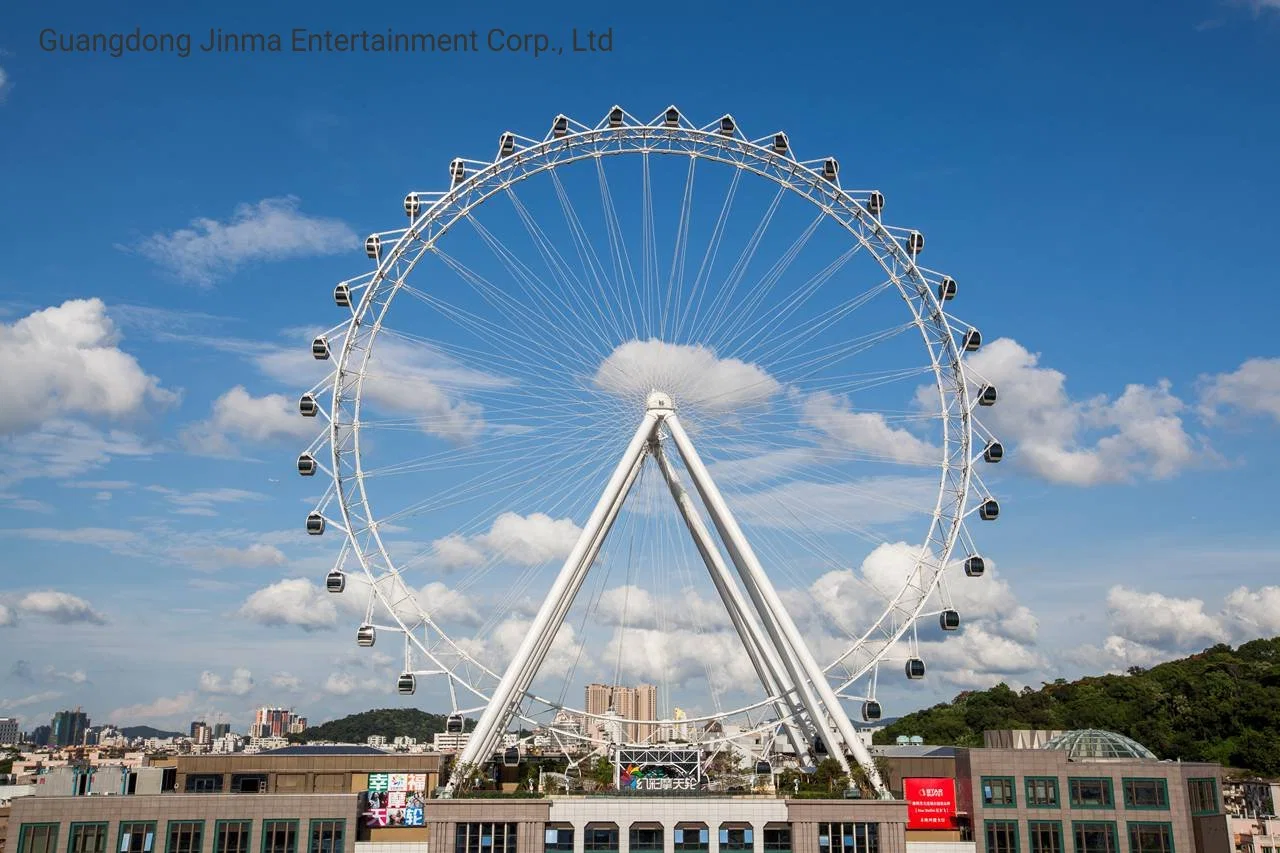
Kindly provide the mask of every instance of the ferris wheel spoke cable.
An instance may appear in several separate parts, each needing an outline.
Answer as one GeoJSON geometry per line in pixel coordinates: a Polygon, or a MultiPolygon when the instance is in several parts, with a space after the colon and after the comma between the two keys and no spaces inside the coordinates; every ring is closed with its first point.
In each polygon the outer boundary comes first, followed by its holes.
{"type": "Polygon", "coordinates": [[[742,174],[742,170],[735,170],[726,193],[709,241],[696,274],[689,298],[682,309],[677,323],[675,335],[676,340],[684,340],[692,335],[685,332],[685,323],[688,318],[696,327],[696,318],[700,314],[705,292],[705,285],[715,264],[724,235],[742,174]]]}
{"type": "Polygon", "coordinates": [[[667,277],[667,291],[663,306],[659,331],[659,339],[667,339],[669,325],[674,328],[675,322],[673,308],[678,311],[683,300],[682,296],[689,241],[689,231],[691,223],[694,194],[694,187],[697,158],[691,157],[688,164],[676,232],[676,238],[672,253],[670,270],[667,277]]]}
{"type": "Polygon", "coordinates": [[[634,277],[626,247],[626,243],[612,198],[612,194],[603,159],[597,159],[595,163],[599,187],[600,200],[603,216],[603,221],[607,229],[613,275],[609,277],[620,294],[619,301],[626,311],[634,339],[640,338],[642,333],[637,322],[632,306],[633,299],[621,297],[635,294],[634,277]]]}

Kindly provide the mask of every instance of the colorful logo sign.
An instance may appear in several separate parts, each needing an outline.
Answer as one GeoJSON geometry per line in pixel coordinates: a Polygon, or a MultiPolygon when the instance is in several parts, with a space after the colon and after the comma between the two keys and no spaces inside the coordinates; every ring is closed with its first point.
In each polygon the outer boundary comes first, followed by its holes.
{"type": "Polygon", "coordinates": [[[619,770],[619,789],[656,791],[693,790],[698,789],[698,780],[693,776],[668,777],[662,767],[642,767],[636,764],[623,764],[619,770]]]}
{"type": "Polygon", "coordinates": [[[907,829],[954,829],[956,825],[956,805],[955,784],[953,779],[942,777],[918,777],[903,779],[904,796],[907,801],[907,829]]]}
{"type": "Polygon", "coordinates": [[[384,773],[370,773],[368,779],[367,790],[362,799],[361,815],[367,827],[377,827],[424,826],[424,807],[427,783],[426,774],[384,773]]]}

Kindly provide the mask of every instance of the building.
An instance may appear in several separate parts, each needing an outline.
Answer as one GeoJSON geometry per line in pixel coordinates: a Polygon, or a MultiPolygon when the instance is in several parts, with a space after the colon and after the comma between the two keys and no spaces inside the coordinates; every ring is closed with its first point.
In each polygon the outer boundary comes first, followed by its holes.
{"type": "Polygon", "coordinates": [[[307,718],[296,715],[291,709],[265,707],[258,710],[255,714],[254,724],[249,733],[251,737],[284,737],[290,734],[299,733],[307,728],[307,718]]]}
{"type": "Polygon", "coordinates": [[[89,727],[90,722],[89,718],[79,707],[73,711],[67,710],[56,712],[51,722],[49,741],[50,745],[57,746],[66,746],[84,743],[86,731],[89,727]]]}
{"type": "Polygon", "coordinates": [[[230,724],[224,722],[214,723],[212,734],[212,737],[215,739],[224,737],[231,733],[230,724]]]}
{"type": "MultiPolygon", "coordinates": [[[[600,737],[606,723],[590,715],[607,715],[611,711],[621,718],[635,720],[657,720],[657,688],[653,685],[644,684],[632,687],[591,683],[585,689],[586,730],[594,737],[600,737]]],[[[657,724],[634,723],[623,723],[623,738],[633,743],[654,741],[657,731],[657,724]]]]}
{"type": "Polygon", "coordinates": [[[190,735],[191,741],[195,744],[207,746],[211,744],[213,737],[212,730],[206,722],[202,721],[193,721],[190,727],[190,735]]]}
{"type": "Polygon", "coordinates": [[[1233,844],[1237,853],[1280,853],[1280,818],[1276,815],[1280,804],[1280,783],[1258,780],[1241,780],[1224,783],[1223,800],[1233,844]]]}
{"type": "Polygon", "coordinates": [[[0,717],[0,745],[14,745],[20,743],[20,739],[19,724],[17,719],[12,717],[0,717]]]}

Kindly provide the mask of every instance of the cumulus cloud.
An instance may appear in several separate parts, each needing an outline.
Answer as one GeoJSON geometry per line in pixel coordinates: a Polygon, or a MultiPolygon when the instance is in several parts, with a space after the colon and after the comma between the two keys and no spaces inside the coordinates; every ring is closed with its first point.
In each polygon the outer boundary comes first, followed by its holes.
{"type": "Polygon", "coordinates": [[[695,692],[704,691],[707,686],[719,693],[741,691],[745,688],[762,689],[741,641],[734,631],[696,631],[688,629],[629,629],[616,631],[606,645],[602,653],[602,659],[618,663],[625,680],[689,687],[695,692]]]}
{"type": "Polygon", "coordinates": [[[728,413],[743,407],[765,403],[781,390],[781,385],[761,367],[733,358],[719,358],[714,349],[700,345],[673,344],[655,339],[629,341],[616,347],[598,368],[593,381],[602,390],[630,399],[643,400],[653,389],[670,393],[678,406],[692,404],[707,412],[728,413]]]}
{"type": "Polygon", "coordinates": [[[1203,415],[1210,421],[1218,419],[1224,409],[1237,411],[1243,414],[1252,414],[1268,416],[1280,425],[1280,358],[1255,358],[1244,362],[1238,369],[1232,372],[1200,377],[1200,408],[1203,415]]]}
{"type": "Polygon", "coordinates": [[[302,689],[302,680],[297,676],[287,672],[279,672],[272,675],[269,682],[270,686],[274,689],[290,692],[295,692],[302,689]]]}
{"type": "Polygon", "coordinates": [[[227,567],[248,568],[266,568],[284,565],[287,559],[283,552],[276,546],[263,543],[256,543],[245,547],[225,546],[214,546],[178,549],[178,555],[200,568],[215,569],[227,567]]]}
{"type": "Polygon", "coordinates": [[[328,694],[338,696],[345,696],[355,693],[386,692],[387,684],[382,680],[367,676],[362,677],[348,672],[331,673],[323,684],[321,690],[328,694]]]}
{"type": "MultiPolygon", "coordinates": [[[[388,577],[379,582],[384,600],[393,601],[397,616],[408,624],[416,623],[423,611],[438,623],[474,626],[482,621],[475,602],[466,595],[438,581],[430,582],[418,590],[408,589],[397,584],[394,578],[388,577]]],[[[373,590],[367,579],[359,575],[348,575],[345,591],[339,596],[334,596],[340,606],[349,614],[363,618],[368,611],[369,603],[373,590]]]]}
{"type": "Polygon", "coordinates": [[[330,595],[305,577],[282,580],[257,591],[250,595],[240,608],[239,613],[242,617],[266,626],[297,626],[308,632],[331,628],[337,623],[338,611],[330,595]]]}
{"type": "Polygon", "coordinates": [[[106,624],[106,618],[83,599],[69,593],[52,590],[28,592],[18,600],[16,608],[21,614],[40,617],[59,624],[68,625],[85,623],[99,625],[106,624]]]}
{"type": "Polygon", "coordinates": [[[13,84],[8,74],[4,68],[0,67],[0,104],[4,103],[9,93],[13,88],[13,84]]]}
{"type": "Polygon", "coordinates": [[[112,724],[125,725],[141,720],[157,720],[185,714],[192,709],[197,695],[193,692],[184,692],[171,697],[159,697],[152,702],[125,706],[111,712],[106,716],[112,724]]]}
{"type": "MultiPolygon", "coordinates": [[[[476,637],[458,640],[459,647],[475,658],[498,671],[502,671],[510,661],[528,633],[532,624],[531,620],[521,617],[512,617],[500,623],[486,637],[476,637]]],[[[580,647],[581,643],[572,624],[563,623],[557,632],[537,677],[544,678],[562,678],[577,667],[589,668],[590,656],[580,647]]]]}
{"type": "Polygon", "coordinates": [[[921,464],[936,463],[941,459],[941,450],[904,429],[891,427],[881,412],[855,411],[848,396],[819,392],[805,398],[800,410],[802,424],[821,432],[827,441],[843,449],[853,451],[868,457],[896,462],[921,464]]]}
{"type": "Polygon", "coordinates": [[[504,512],[496,518],[488,532],[471,536],[449,535],[433,542],[433,558],[435,563],[446,570],[482,565],[490,560],[510,562],[525,565],[536,565],[550,560],[566,558],[582,531],[570,518],[554,519],[543,513],[534,513],[524,516],[511,512],[504,512]]]}
{"type": "Polygon", "coordinates": [[[16,617],[14,612],[11,608],[4,604],[0,603],[0,627],[10,627],[16,624],[16,617]]]}
{"type": "Polygon", "coordinates": [[[1226,598],[1223,610],[1223,620],[1234,632],[1238,637],[1250,639],[1280,635],[1280,586],[1266,586],[1254,591],[1242,586],[1233,590],[1226,598]]]}
{"type": "Polygon", "coordinates": [[[1066,376],[1059,371],[1040,366],[1038,356],[1011,339],[1001,337],[970,357],[968,362],[977,373],[998,387],[1001,399],[993,408],[982,411],[982,421],[1012,447],[1012,458],[1023,467],[1051,482],[1083,486],[1145,478],[1168,479],[1193,463],[1199,455],[1200,446],[1186,430],[1181,415],[1186,405],[1172,393],[1170,382],[1162,380],[1153,385],[1130,384],[1117,399],[1100,396],[1081,401],[1072,400],[1065,391],[1066,376]]]}
{"type": "Polygon", "coordinates": [[[210,286],[245,263],[282,260],[296,257],[334,254],[354,249],[358,243],[357,236],[347,225],[336,219],[308,216],[299,211],[299,199],[290,196],[265,199],[254,204],[240,204],[226,222],[203,217],[193,220],[188,227],[166,234],[154,234],[139,243],[135,249],[142,255],[181,279],[202,286],[210,286]]]}
{"type": "Polygon", "coordinates": [[[235,669],[230,677],[226,678],[210,670],[203,671],[199,678],[199,690],[207,694],[240,696],[245,696],[253,690],[254,684],[251,671],[246,668],[241,667],[235,669]]]}
{"type": "Polygon", "coordinates": [[[0,471],[0,486],[34,478],[49,478],[58,479],[77,476],[108,463],[114,457],[148,457],[156,451],[134,434],[121,430],[101,430],[80,422],[64,419],[43,422],[37,429],[7,438],[8,458],[5,468],[0,471]]]}
{"type": "Polygon", "coordinates": [[[634,585],[624,585],[605,590],[596,601],[594,615],[598,623],[613,626],[624,626],[628,629],[649,629],[664,630],[675,628],[712,630],[729,627],[731,623],[722,601],[704,598],[691,589],[685,589],[677,598],[667,598],[656,595],[648,589],[634,585]]]}
{"type": "Polygon", "coordinates": [[[1117,584],[1108,591],[1107,606],[1111,624],[1116,633],[1130,640],[1158,648],[1183,648],[1200,643],[1209,643],[1223,641],[1228,637],[1217,619],[1204,612],[1204,601],[1194,598],[1175,598],[1156,593],[1143,593],[1117,584]]]}
{"type": "Polygon", "coordinates": [[[46,422],[73,414],[107,418],[123,418],[139,414],[149,402],[171,403],[177,396],[161,387],[158,379],[146,373],[134,357],[118,348],[120,337],[101,300],[97,298],[74,300],[33,313],[12,324],[0,324],[0,395],[6,402],[0,409],[0,435],[13,435],[31,430],[46,422]]]}
{"type": "Polygon", "coordinates": [[[246,490],[231,488],[220,488],[199,490],[188,492],[161,486],[148,486],[146,490],[164,495],[167,500],[174,505],[173,513],[186,515],[217,516],[215,505],[221,504],[263,500],[267,499],[267,495],[246,490]]]}
{"type": "Polygon", "coordinates": [[[863,528],[884,524],[889,524],[916,517],[932,508],[937,499],[937,480],[921,477],[875,477],[840,483],[816,482],[797,480],[753,491],[739,492],[733,495],[733,512],[745,524],[784,529],[798,526],[800,518],[810,531],[848,533],[851,523],[863,528]]]}
{"type": "Polygon", "coordinates": [[[64,694],[58,691],[43,691],[38,693],[32,694],[14,699],[6,699],[0,700],[0,710],[9,710],[24,707],[58,699],[64,694]]]}
{"type": "Polygon", "coordinates": [[[281,394],[270,394],[259,397],[252,396],[243,386],[237,386],[215,399],[211,418],[188,426],[181,434],[184,446],[192,452],[210,455],[234,455],[240,442],[263,442],[281,439],[299,440],[312,438],[319,432],[315,421],[299,416],[297,408],[297,400],[281,394]]]}

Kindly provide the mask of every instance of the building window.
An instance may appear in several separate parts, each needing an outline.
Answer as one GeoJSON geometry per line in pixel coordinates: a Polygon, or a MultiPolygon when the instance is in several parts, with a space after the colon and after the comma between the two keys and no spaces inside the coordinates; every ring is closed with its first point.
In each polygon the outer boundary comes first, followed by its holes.
{"type": "Polygon", "coordinates": [[[663,830],[661,826],[633,826],[629,829],[629,849],[635,853],[639,851],[663,851],[663,830]]]}
{"type": "Polygon", "coordinates": [[[153,853],[156,827],[155,822],[121,822],[119,826],[119,842],[117,846],[118,853],[153,853]]]}
{"type": "Polygon", "coordinates": [[[517,823],[458,823],[455,832],[455,853],[517,853],[517,823]]]}
{"type": "Polygon", "coordinates": [[[1027,807],[1044,808],[1055,808],[1059,807],[1058,779],[1054,777],[1028,777],[1025,779],[1027,807]]]}
{"type": "Polygon", "coordinates": [[[586,827],[584,831],[584,851],[596,853],[616,853],[619,848],[619,829],[616,824],[593,824],[586,827]]]}
{"type": "Polygon", "coordinates": [[[1029,853],[1064,853],[1063,849],[1062,826],[1059,821],[1034,821],[1028,821],[1027,828],[1030,849],[1029,853]]]}
{"type": "Polygon", "coordinates": [[[342,853],[344,847],[343,840],[345,825],[345,819],[327,819],[325,820],[312,820],[310,824],[310,853],[342,853]]]}
{"type": "Polygon", "coordinates": [[[1114,808],[1114,801],[1111,778],[1071,778],[1069,782],[1070,804],[1072,808],[1114,808]]]}
{"type": "Polygon", "coordinates": [[[298,820],[273,819],[263,821],[262,829],[262,853],[297,853],[298,820]]]}
{"type": "Polygon", "coordinates": [[[265,793],[267,789],[267,774],[231,774],[230,793],[265,793]]]}
{"type": "Polygon", "coordinates": [[[765,853],[791,853],[792,847],[791,829],[790,825],[774,825],[763,828],[763,845],[765,853]]]}
{"type": "Polygon", "coordinates": [[[108,845],[107,840],[108,824],[104,822],[97,823],[72,823],[70,827],[70,833],[68,853],[106,853],[108,845]]]}
{"type": "Polygon", "coordinates": [[[215,825],[214,853],[249,853],[249,846],[251,827],[251,821],[241,820],[237,821],[218,821],[215,825]]]}
{"type": "Polygon", "coordinates": [[[1129,846],[1129,853],[1175,853],[1173,844],[1172,831],[1172,824],[1168,823],[1140,822],[1132,822],[1128,824],[1129,846]]]}
{"type": "Polygon", "coordinates": [[[166,849],[166,853],[201,853],[202,847],[203,821],[170,821],[168,827],[168,835],[166,849]]]}
{"type": "Polygon", "coordinates": [[[728,827],[722,826],[719,830],[719,851],[750,851],[754,849],[754,835],[752,827],[728,827]]]}
{"type": "Polygon", "coordinates": [[[1074,822],[1073,827],[1075,853],[1118,853],[1115,823],[1108,822],[1074,822]]]}
{"type": "Polygon", "coordinates": [[[56,847],[58,824],[52,823],[43,823],[39,824],[23,824],[19,831],[17,853],[56,853],[56,847]]]}
{"type": "MultiPolygon", "coordinates": [[[[678,826],[673,831],[673,849],[677,851],[684,851],[688,853],[701,853],[709,849],[709,829],[704,825],[694,825],[692,826],[678,826]]],[[[722,830],[722,834],[726,831],[722,830]]]]}
{"type": "Polygon", "coordinates": [[[186,793],[217,793],[223,791],[223,774],[191,774],[186,777],[185,788],[186,793]]]}
{"type": "Polygon", "coordinates": [[[819,847],[820,853],[879,853],[878,833],[879,825],[875,823],[857,822],[859,823],[818,823],[819,847]]]}
{"type": "Polygon", "coordinates": [[[982,777],[981,781],[982,791],[982,804],[986,807],[1016,807],[1016,799],[1013,777],[982,777]]]}
{"type": "Polygon", "coordinates": [[[986,853],[1019,853],[1018,834],[1018,825],[1016,821],[996,820],[985,821],[985,831],[986,853]]]}
{"type": "Polygon", "coordinates": [[[574,828],[570,827],[547,827],[545,831],[545,838],[544,849],[550,853],[573,853],[574,837],[574,828]]]}
{"type": "Polygon", "coordinates": [[[1194,778],[1188,780],[1188,788],[1192,815],[1218,814],[1219,810],[1217,791],[1217,781],[1213,778],[1194,778]]]}
{"type": "Polygon", "coordinates": [[[1166,779],[1123,779],[1122,784],[1125,808],[1136,809],[1169,809],[1169,803],[1166,779]]]}

